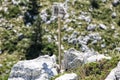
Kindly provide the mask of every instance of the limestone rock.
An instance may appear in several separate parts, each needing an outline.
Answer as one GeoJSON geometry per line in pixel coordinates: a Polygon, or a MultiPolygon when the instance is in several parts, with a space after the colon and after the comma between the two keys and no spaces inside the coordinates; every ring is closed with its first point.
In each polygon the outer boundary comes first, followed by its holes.
{"type": "Polygon", "coordinates": [[[80,34],[76,31],[74,31],[68,39],[68,43],[72,44],[76,44],[77,42],[77,35],[80,34]]]}
{"type": "Polygon", "coordinates": [[[100,41],[102,38],[99,33],[91,33],[87,36],[91,37],[89,38],[94,41],[95,40],[100,41]]]}
{"type": "Polygon", "coordinates": [[[63,66],[65,70],[68,69],[77,67],[83,64],[84,60],[84,59],[81,53],[78,51],[72,48],[70,49],[64,54],[63,65],[63,66]]]}
{"type": "Polygon", "coordinates": [[[89,26],[88,24],[87,30],[90,31],[91,31],[95,30],[96,26],[95,24],[90,24],[89,26]]]}
{"type": "Polygon", "coordinates": [[[106,56],[102,54],[97,54],[99,55],[94,55],[88,58],[87,59],[87,63],[98,61],[99,61],[103,59],[111,59],[111,57],[106,57],[106,56]]]}
{"type": "Polygon", "coordinates": [[[78,80],[77,74],[73,73],[68,73],[70,74],[65,74],[55,79],[56,80],[78,80]]]}
{"type": "Polygon", "coordinates": [[[64,25],[62,29],[63,31],[67,30],[67,25],[64,25]]]}
{"type": "Polygon", "coordinates": [[[79,15],[78,19],[83,20],[89,23],[92,21],[91,17],[89,16],[87,12],[81,12],[80,17],[79,15]]]}
{"type": "Polygon", "coordinates": [[[112,3],[112,4],[115,8],[119,3],[120,5],[120,0],[114,0],[112,3]]]}
{"type": "Polygon", "coordinates": [[[107,0],[102,0],[103,3],[107,2],[107,0]]]}
{"type": "Polygon", "coordinates": [[[0,54],[2,54],[2,50],[0,50],[0,54]]]}
{"type": "Polygon", "coordinates": [[[75,30],[71,27],[68,27],[66,31],[69,32],[75,30]]]}
{"type": "Polygon", "coordinates": [[[0,63],[0,68],[3,67],[2,63],[1,65],[0,63]]]}
{"type": "Polygon", "coordinates": [[[12,0],[12,2],[14,5],[18,5],[20,2],[20,0],[19,1],[15,0],[12,0]]]}
{"type": "Polygon", "coordinates": [[[87,46],[87,50],[86,50],[83,52],[78,51],[73,48],[72,48],[65,52],[64,56],[63,63],[62,65],[65,70],[73,68],[76,68],[82,65],[87,63],[99,61],[103,59],[108,59],[108,60],[112,58],[110,57],[108,57],[102,54],[98,54],[100,53],[96,52],[92,49],[89,49],[87,46]]]}
{"type": "Polygon", "coordinates": [[[85,44],[85,45],[89,43],[87,42],[91,39],[90,38],[89,36],[79,36],[78,39],[78,43],[81,44],[85,44]]]}
{"type": "Polygon", "coordinates": [[[106,44],[101,44],[101,48],[105,48],[106,46],[106,44]]]}
{"type": "Polygon", "coordinates": [[[88,46],[83,44],[82,44],[80,48],[81,51],[84,52],[89,52],[90,50],[88,46]]]}
{"type": "Polygon", "coordinates": [[[18,40],[21,40],[25,37],[23,33],[19,33],[18,36],[18,40]]]}
{"type": "Polygon", "coordinates": [[[120,47],[117,47],[114,49],[120,52],[120,47]]]}
{"type": "Polygon", "coordinates": [[[26,80],[22,78],[13,78],[11,79],[7,79],[10,80],[26,80]]]}
{"type": "Polygon", "coordinates": [[[46,24],[49,24],[57,18],[56,16],[51,16],[50,20],[46,21],[46,24]]]}
{"type": "Polygon", "coordinates": [[[117,67],[114,68],[109,74],[106,78],[105,80],[120,80],[120,62],[119,60],[117,67]]]}
{"type": "Polygon", "coordinates": [[[109,74],[105,80],[117,80],[115,78],[115,74],[116,68],[114,68],[109,74]]]}
{"type": "Polygon", "coordinates": [[[114,25],[115,24],[111,24],[111,29],[114,30],[116,29],[114,25]]]}
{"type": "Polygon", "coordinates": [[[90,18],[92,17],[88,16],[86,18],[85,16],[85,21],[89,23],[93,20],[90,18]]]}
{"type": "Polygon", "coordinates": [[[103,24],[99,24],[99,27],[102,29],[106,30],[108,28],[103,24]]]}
{"type": "Polygon", "coordinates": [[[65,34],[62,39],[63,41],[67,41],[69,37],[67,34],[65,34]]]}
{"type": "Polygon", "coordinates": [[[42,10],[40,16],[41,18],[45,23],[47,20],[48,13],[47,15],[46,10],[42,10]]]}
{"type": "Polygon", "coordinates": [[[47,55],[43,56],[41,56],[35,59],[31,60],[20,61],[14,65],[10,73],[9,79],[7,80],[48,80],[52,77],[58,74],[57,69],[58,68],[56,62],[56,60],[52,58],[56,58],[54,57],[50,57],[47,55]]]}
{"type": "Polygon", "coordinates": [[[117,80],[120,80],[120,61],[117,66],[117,68],[115,72],[115,76],[117,80]]]}
{"type": "Polygon", "coordinates": [[[113,12],[111,16],[113,17],[111,18],[116,18],[117,15],[116,12],[113,12]]]}
{"type": "Polygon", "coordinates": [[[84,45],[82,44],[87,45],[90,40],[91,40],[93,44],[94,43],[96,42],[96,43],[102,39],[102,38],[99,33],[91,33],[85,36],[80,36],[77,38],[78,42],[78,44],[82,45],[84,45]]]}

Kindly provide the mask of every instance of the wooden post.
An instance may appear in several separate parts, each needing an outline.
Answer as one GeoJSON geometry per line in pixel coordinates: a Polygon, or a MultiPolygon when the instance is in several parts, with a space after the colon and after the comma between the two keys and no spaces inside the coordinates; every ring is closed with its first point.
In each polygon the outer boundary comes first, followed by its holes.
{"type": "Polygon", "coordinates": [[[61,69],[61,33],[60,20],[61,20],[59,14],[58,16],[58,45],[59,57],[59,61],[60,71],[61,69]]]}
{"type": "Polygon", "coordinates": [[[61,24],[60,26],[61,17],[63,16],[64,18],[65,12],[65,11],[62,5],[61,7],[60,4],[54,4],[53,6],[53,10],[52,15],[58,17],[58,53],[59,57],[58,55],[58,60],[60,68],[61,71],[61,55],[62,57],[61,50],[61,26],[60,28],[61,24]]]}

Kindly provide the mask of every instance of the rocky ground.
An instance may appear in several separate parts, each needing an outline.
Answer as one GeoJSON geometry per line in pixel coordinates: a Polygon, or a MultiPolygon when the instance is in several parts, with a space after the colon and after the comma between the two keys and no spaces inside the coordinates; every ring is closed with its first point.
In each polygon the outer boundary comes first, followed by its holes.
{"type": "Polygon", "coordinates": [[[20,1],[14,0],[1,0],[0,3],[0,80],[15,80],[51,80],[49,79],[56,80],[72,80],[70,79],[77,80],[120,80],[120,71],[119,67],[120,55],[120,0],[58,0],[60,1],[54,0],[18,0],[20,1]],[[52,7],[55,2],[60,4],[60,6],[64,9],[65,13],[64,17],[61,20],[61,44],[62,62],[62,66],[65,72],[60,73],[58,62],[58,40],[57,35],[58,37],[58,32],[57,17],[53,16],[52,7]]]}

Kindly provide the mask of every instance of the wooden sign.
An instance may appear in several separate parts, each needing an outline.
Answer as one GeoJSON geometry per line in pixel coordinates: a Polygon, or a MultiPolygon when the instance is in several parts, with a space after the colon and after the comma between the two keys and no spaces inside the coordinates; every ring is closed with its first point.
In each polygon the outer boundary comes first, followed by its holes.
{"type": "Polygon", "coordinates": [[[57,5],[53,5],[53,16],[58,16],[59,10],[59,6],[57,5]]]}
{"type": "Polygon", "coordinates": [[[66,13],[63,5],[56,3],[55,5],[54,3],[52,10],[53,8],[52,12],[53,10],[52,15],[55,16],[60,16],[58,15],[62,16],[60,15],[64,16],[65,14],[66,13]]]}

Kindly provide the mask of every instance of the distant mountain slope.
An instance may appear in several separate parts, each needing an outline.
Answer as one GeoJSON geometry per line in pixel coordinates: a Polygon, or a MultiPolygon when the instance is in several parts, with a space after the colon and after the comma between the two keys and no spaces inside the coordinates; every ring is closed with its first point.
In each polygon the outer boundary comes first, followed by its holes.
{"type": "MultiPolygon", "coordinates": [[[[62,52],[63,53],[70,48],[74,48],[84,53],[87,49],[92,50],[93,50],[101,54],[109,55],[109,56],[113,57],[113,59],[109,61],[105,61],[105,65],[102,70],[101,74],[96,75],[100,77],[103,76],[102,71],[107,76],[105,68],[112,67],[109,70],[114,67],[115,67],[120,58],[117,56],[120,56],[120,4],[120,0],[64,0],[58,0],[60,1],[52,0],[18,0],[20,1],[14,0],[1,0],[0,3],[0,64],[3,66],[0,66],[0,79],[3,80],[7,80],[7,78],[9,74],[11,68],[17,61],[27,59],[32,59],[37,57],[40,55],[48,54],[50,55],[54,54],[58,55],[57,44],[58,44],[57,39],[58,31],[57,18],[53,17],[52,14],[52,6],[54,2],[60,2],[65,4],[65,9],[67,10],[67,14],[66,14],[64,19],[61,20],[61,37],[62,46],[61,44],[62,52]]],[[[97,74],[97,69],[98,63],[95,64],[93,63],[86,65],[88,69],[87,69],[89,74],[87,75],[86,79],[86,80],[90,80],[90,78],[93,80],[93,78],[96,79],[94,73],[97,74]],[[92,65],[92,69],[90,72],[90,69],[92,65]],[[88,76],[89,79],[87,79],[88,76]]],[[[102,62],[99,63],[104,65],[104,60],[102,64],[102,62]]]]}

